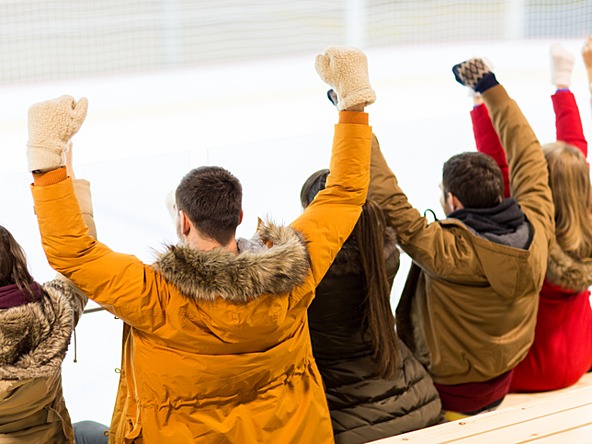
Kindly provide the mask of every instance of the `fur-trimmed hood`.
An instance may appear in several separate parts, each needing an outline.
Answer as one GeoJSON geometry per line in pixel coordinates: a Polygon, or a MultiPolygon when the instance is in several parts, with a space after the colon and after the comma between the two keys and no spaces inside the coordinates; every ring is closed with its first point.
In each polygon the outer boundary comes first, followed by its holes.
{"type": "Polygon", "coordinates": [[[182,294],[190,299],[211,301],[218,297],[237,303],[246,303],[264,294],[282,295],[291,292],[294,288],[303,283],[309,269],[309,259],[305,242],[301,235],[292,228],[279,226],[269,223],[260,225],[254,238],[250,240],[240,239],[238,243],[240,251],[238,256],[222,249],[200,251],[189,247],[176,245],[168,247],[167,251],[158,258],[153,267],[164,276],[166,280],[177,286],[182,294]]]}
{"type": "Polygon", "coordinates": [[[19,380],[45,377],[52,373],[59,370],[66,353],[74,325],[74,315],[72,307],[69,302],[74,296],[67,296],[67,292],[73,292],[69,285],[57,279],[43,285],[43,296],[37,301],[11,308],[0,310],[0,379],[9,380],[19,380]]]}
{"type": "Polygon", "coordinates": [[[553,284],[569,290],[580,291],[592,286],[592,258],[575,259],[562,250],[555,241],[550,249],[547,268],[547,279],[553,284]]]}

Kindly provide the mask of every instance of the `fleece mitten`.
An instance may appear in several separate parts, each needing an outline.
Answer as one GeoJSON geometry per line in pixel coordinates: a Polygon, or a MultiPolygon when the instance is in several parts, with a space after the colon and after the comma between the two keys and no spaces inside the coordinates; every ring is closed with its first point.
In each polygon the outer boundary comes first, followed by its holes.
{"type": "Polygon", "coordinates": [[[316,69],[321,79],[331,86],[337,95],[337,106],[339,110],[343,110],[359,104],[368,105],[374,103],[376,98],[374,90],[370,86],[368,75],[367,59],[364,53],[360,50],[355,48],[331,47],[325,51],[325,53],[317,56],[316,61],[316,69]]]}
{"type": "Polygon", "coordinates": [[[551,62],[551,82],[553,85],[564,86],[569,86],[570,84],[572,71],[575,59],[574,56],[567,51],[558,43],[553,43],[550,48],[551,62]]]}
{"type": "Polygon", "coordinates": [[[46,172],[65,165],[65,156],[70,138],[79,130],[86,116],[88,104],[87,99],[82,98],[77,102],[70,96],[65,95],[58,98],[38,103],[31,106],[28,115],[28,129],[29,137],[27,145],[27,152],[29,171],[36,172],[46,172]]]}
{"type": "Polygon", "coordinates": [[[498,84],[494,74],[482,58],[474,58],[453,66],[452,70],[455,76],[455,79],[461,84],[470,88],[476,92],[481,93],[498,84]]]}

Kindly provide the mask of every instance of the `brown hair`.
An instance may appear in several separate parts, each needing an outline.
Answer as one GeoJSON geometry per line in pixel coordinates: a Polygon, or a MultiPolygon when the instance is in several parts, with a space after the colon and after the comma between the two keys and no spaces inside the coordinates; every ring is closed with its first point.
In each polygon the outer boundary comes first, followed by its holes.
{"type": "Polygon", "coordinates": [[[235,235],[237,226],[240,222],[242,207],[242,187],[238,179],[225,169],[213,166],[195,168],[185,175],[176,190],[175,197],[178,210],[182,210],[201,233],[223,245],[227,244],[235,235]]]}
{"type": "Polygon", "coordinates": [[[34,293],[31,289],[31,285],[34,281],[28,270],[27,265],[26,256],[23,249],[16,241],[12,235],[7,229],[0,225],[0,286],[16,284],[19,290],[23,291],[23,294],[27,294],[34,298],[34,293]]]}
{"type": "Polygon", "coordinates": [[[449,192],[456,196],[465,208],[491,208],[503,201],[504,191],[503,177],[499,167],[493,158],[485,154],[477,152],[465,152],[451,157],[443,166],[442,185],[445,200],[449,192]]]}
{"type": "Polygon", "coordinates": [[[566,253],[577,258],[587,258],[592,256],[592,229],[590,191],[590,175],[589,167],[583,154],[579,149],[564,142],[556,142],[542,146],[548,167],[549,175],[549,185],[551,189],[555,207],[556,239],[559,245],[566,253]]]}
{"type": "MultiPolygon", "coordinates": [[[[397,349],[398,342],[395,330],[395,319],[390,304],[390,295],[391,289],[387,275],[384,253],[384,242],[386,235],[386,223],[383,211],[377,204],[371,201],[366,201],[363,206],[361,215],[355,226],[351,236],[346,242],[356,242],[362,266],[366,290],[364,308],[363,320],[365,327],[369,330],[373,348],[373,357],[378,366],[378,371],[382,377],[391,378],[396,375],[397,367],[397,349]]],[[[312,175],[305,183],[301,190],[301,201],[304,208],[309,205],[320,190],[324,189],[329,170],[320,170],[312,175]]]]}

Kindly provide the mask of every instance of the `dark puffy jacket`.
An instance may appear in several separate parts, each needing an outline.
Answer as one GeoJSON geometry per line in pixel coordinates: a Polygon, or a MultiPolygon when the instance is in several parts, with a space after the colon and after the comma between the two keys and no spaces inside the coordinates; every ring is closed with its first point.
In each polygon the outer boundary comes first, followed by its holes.
{"type": "MultiPolygon", "coordinates": [[[[375,440],[418,429],[435,424],[440,420],[441,403],[430,376],[400,340],[398,346],[399,350],[396,364],[398,369],[396,377],[390,381],[380,377],[372,355],[372,345],[368,330],[364,328],[362,319],[365,300],[364,279],[355,242],[348,240],[338,255],[333,264],[317,288],[316,296],[308,311],[313,352],[325,386],[336,443],[357,443],[375,440]]],[[[385,247],[389,279],[391,284],[399,265],[399,255],[393,236],[390,232],[385,247]]]]}

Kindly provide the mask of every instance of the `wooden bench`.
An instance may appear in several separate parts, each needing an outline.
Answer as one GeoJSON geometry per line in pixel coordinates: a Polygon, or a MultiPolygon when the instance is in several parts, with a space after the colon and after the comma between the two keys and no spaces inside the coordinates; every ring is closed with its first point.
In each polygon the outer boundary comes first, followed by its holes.
{"type": "Polygon", "coordinates": [[[383,444],[438,443],[477,443],[481,444],[530,443],[558,443],[562,444],[583,443],[592,443],[592,373],[588,373],[578,383],[568,388],[551,392],[526,394],[509,394],[500,407],[495,411],[384,439],[374,442],[383,444]]]}

